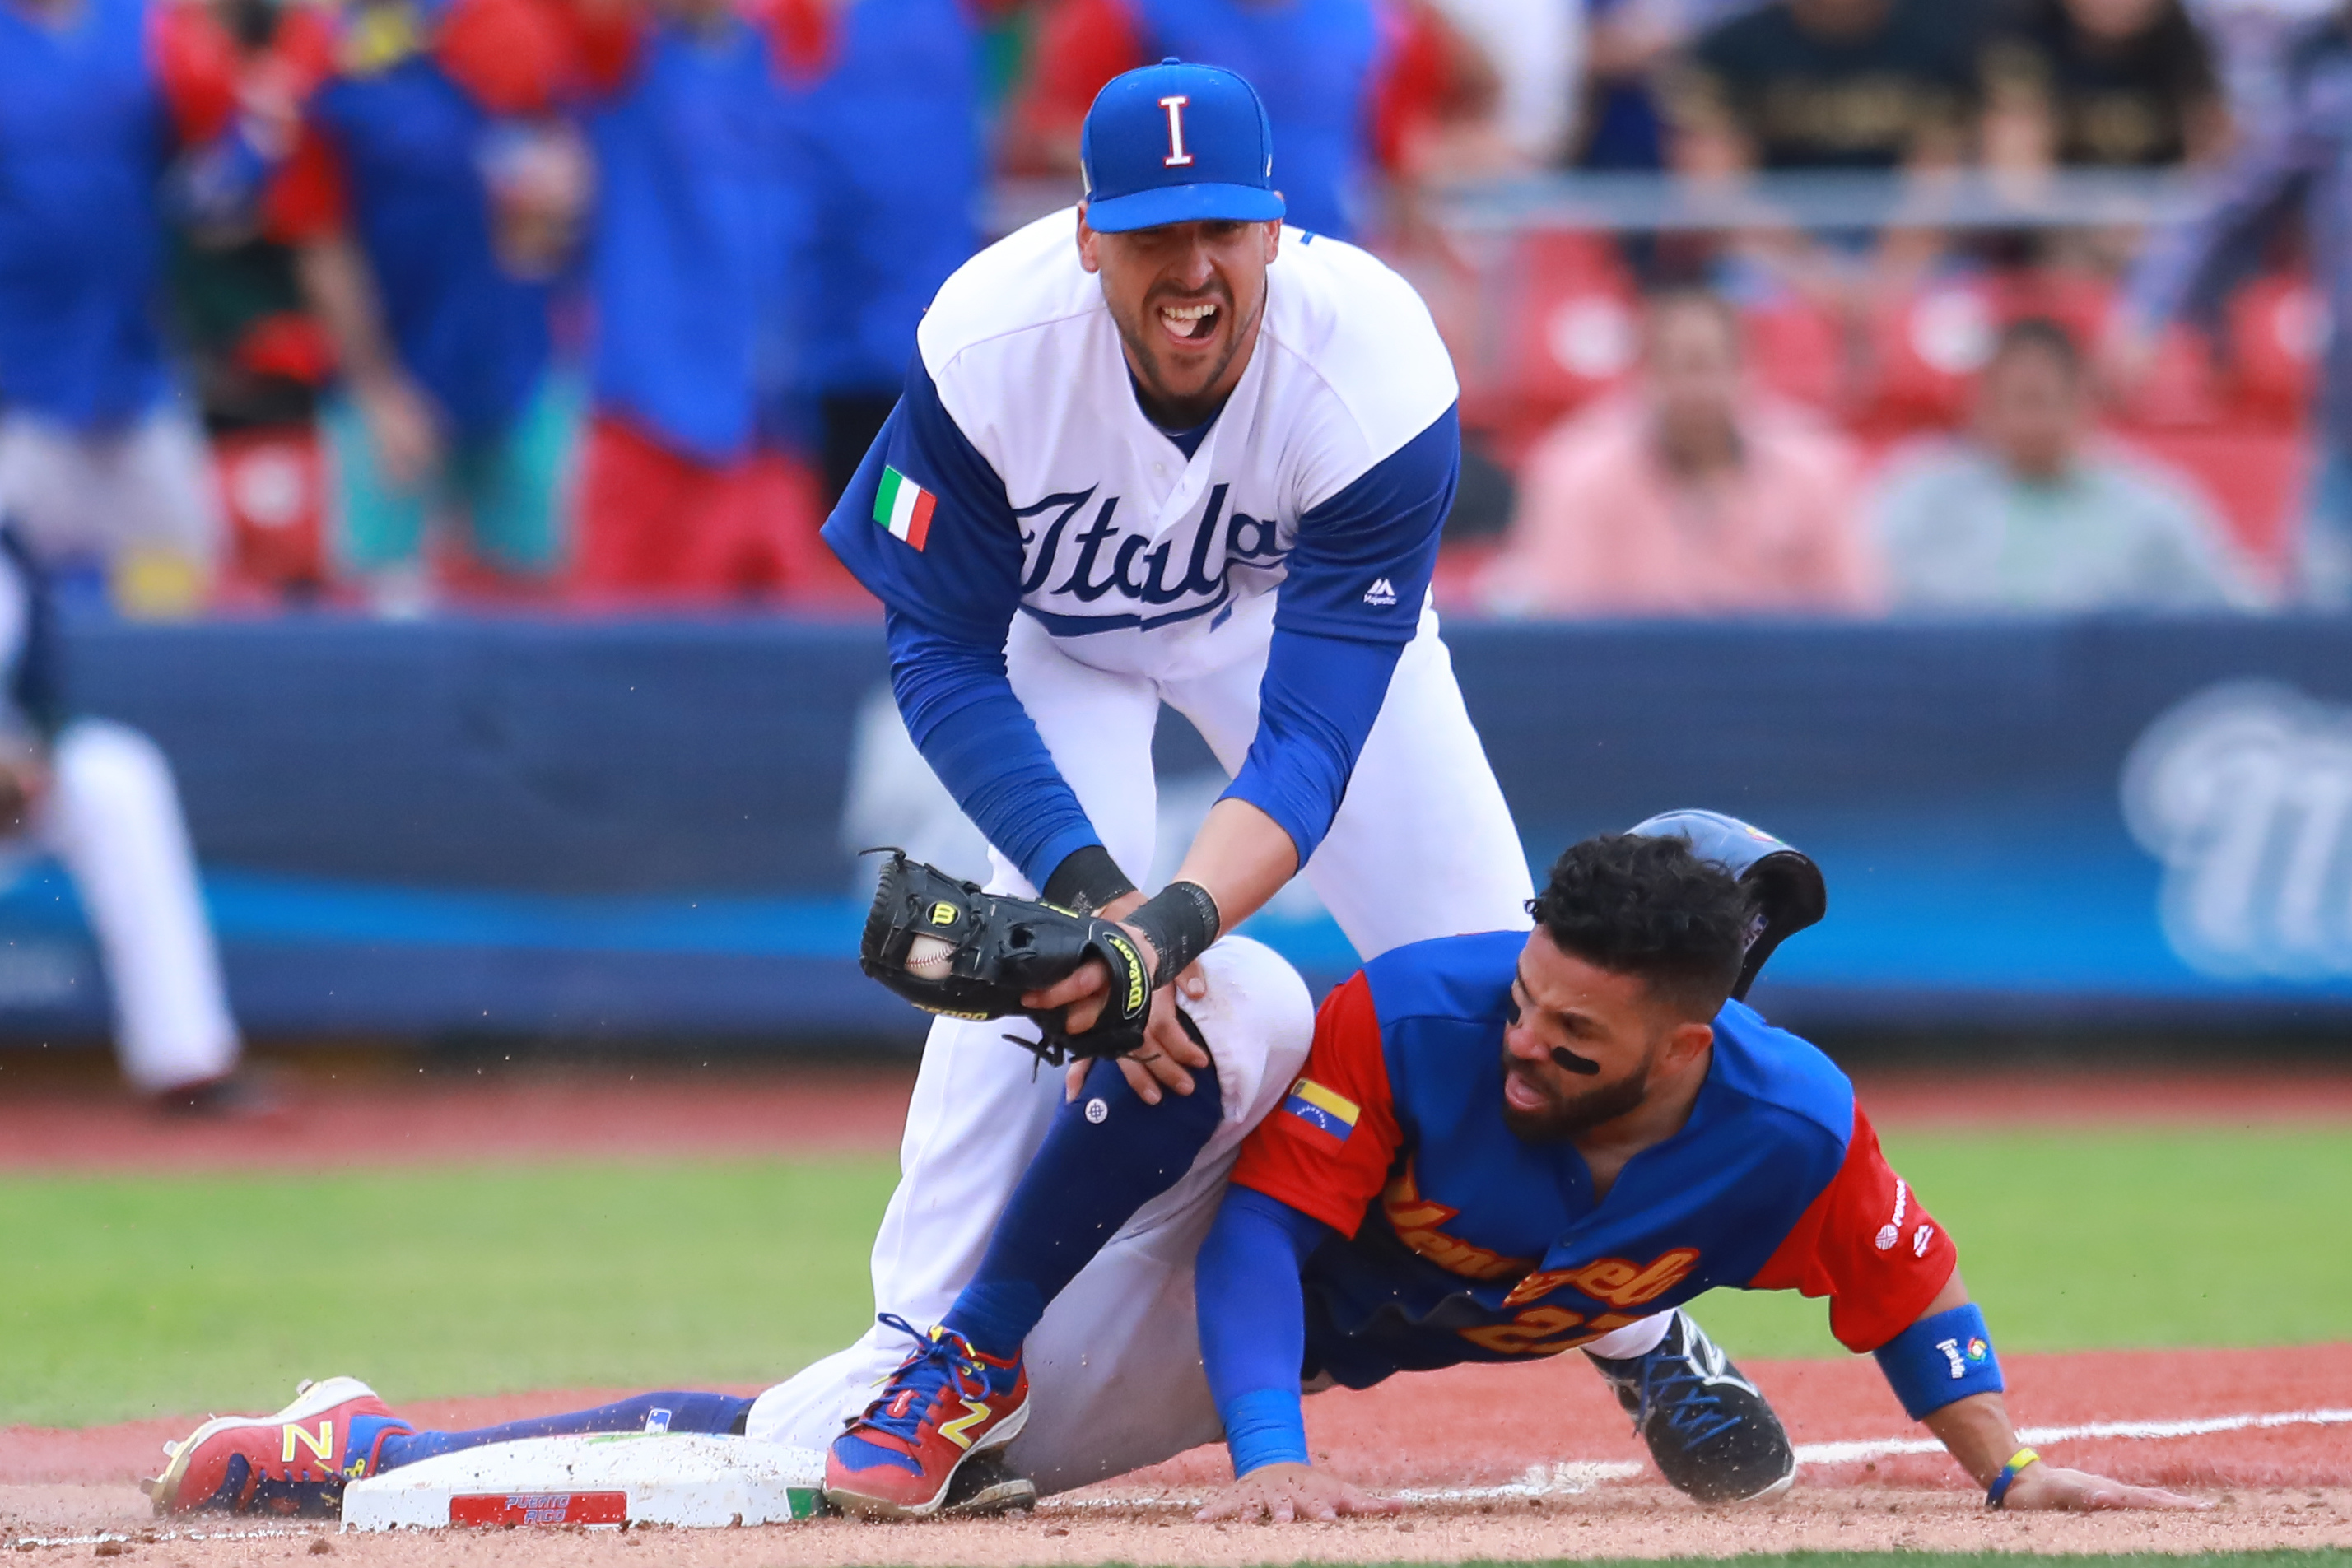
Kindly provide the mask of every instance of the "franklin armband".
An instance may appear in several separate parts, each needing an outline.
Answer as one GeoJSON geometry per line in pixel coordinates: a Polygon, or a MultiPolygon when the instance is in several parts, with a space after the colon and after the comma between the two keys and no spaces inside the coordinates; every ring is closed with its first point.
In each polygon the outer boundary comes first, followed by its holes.
{"type": "Polygon", "coordinates": [[[1981,1312],[1975,1303],[1967,1303],[1919,1321],[1874,1352],[1874,1357],[1909,1416],[1916,1422],[1966,1396],[2002,1391],[2005,1385],[1981,1312]]]}

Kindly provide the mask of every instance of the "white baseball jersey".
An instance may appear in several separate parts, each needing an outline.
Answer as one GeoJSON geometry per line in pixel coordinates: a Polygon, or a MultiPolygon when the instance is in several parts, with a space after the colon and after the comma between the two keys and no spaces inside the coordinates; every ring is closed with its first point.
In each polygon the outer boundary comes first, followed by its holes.
{"type": "Polygon", "coordinates": [[[958,650],[1001,650],[1013,615],[1028,614],[1082,664],[1144,676],[1195,673],[1201,643],[1250,598],[1276,594],[1260,741],[1233,789],[1283,823],[1306,858],[1325,833],[1402,648],[1414,636],[1459,465],[1455,375],[1427,309],[1407,282],[1363,250],[1326,237],[1286,229],[1256,344],[1236,389],[1204,431],[1166,433],[1142,413],[1099,279],[1080,266],[1073,211],[1034,223],[974,257],[945,283],[921,327],[904,398],[824,533],[845,564],[891,608],[900,704],[918,743],[992,841],[1041,885],[1064,853],[1092,840],[1068,792],[999,787],[1043,756],[1009,695],[967,658],[962,680],[949,677],[958,650]],[[954,731],[984,721],[997,726],[992,745],[954,731]]]}
{"type": "MultiPolygon", "coordinates": [[[[1361,956],[1455,932],[1525,927],[1529,869],[1426,605],[1428,579],[1458,465],[1454,376],[1427,312],[1407,284],[1362,250],[1286,229],[1258,342],[1235,392],[1206,429],[1171,435],[1142,414],[1097,279],[1081,268],[1067,212],[1009,236],[952,277],[921,328],[904,399],[824,533],[837,552],[889,608],[894,695],[923,754],[993,847],[998,890],[1038,891],[1074,849],[1098,844],[1129,874],[1150,867],[1156,836],[1150,741],[1163,702],[1187,716],[1248,799],[1290,832],[1314,889],[1361,956]]],[[[1183,1182],[1137,1217],[1052,1308],[1031,1342],[1041,1409],[1051,1404],[1060,1437],[1014,1454],[1047,1487],[1068,1486],[1213,1437],[1217,1425],[1191,1343],[1190,1257],[1239,1138],[1292,1080],[1307,1027],[1305,991],[1271,954],[1231,939],[1210,949],[1201,1027],[1213,1041],[1226,1118],[1183,1182]],[[1160,1346],[1169,1377],[1144,1376],[1119,1346],[1160,1346]]],[[[935,1019],[909,1109],[901,1175],[873,1252],[876,1302],[920,1323],[939,1322],[980,1263],[1004,1204],[1064,1104],[1060,1084],[1003,1039],[1027,1021],[935,1019]]],[[[824,1444],[906,1354],[901,1335],[878,1329],[762,1396],[749,1418],[752,1437],[824,1444]]]]}

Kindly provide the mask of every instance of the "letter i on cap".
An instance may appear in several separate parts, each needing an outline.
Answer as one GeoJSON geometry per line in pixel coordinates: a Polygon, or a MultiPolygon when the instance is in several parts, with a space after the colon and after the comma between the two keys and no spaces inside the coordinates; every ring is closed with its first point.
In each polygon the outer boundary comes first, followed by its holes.
{"type": "Polygon", "coordinates": [[[1285,215],[1285,203],[1272,184],[1273,154],[1270,124],[1256,92],[1244,78],[1228,69],[1170,59],[1113,78],[1094,99],[1082,129],[1081,155],[1088,226],[1100,233],[1119,233],[1192,221],[1276,221],[1285,215]]]}

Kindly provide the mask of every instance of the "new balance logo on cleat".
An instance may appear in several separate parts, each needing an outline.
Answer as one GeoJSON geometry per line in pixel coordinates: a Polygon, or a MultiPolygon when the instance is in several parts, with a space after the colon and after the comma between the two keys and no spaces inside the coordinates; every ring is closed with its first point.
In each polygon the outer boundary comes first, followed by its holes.
{"type": "Polygon", "coordinates": [[[1375,580],[1364,596],[1363,602],[1378,607],[1394,606],[1397,602],[1397,596],[1391,580],[1384,577],[1375,580]]]}
{"type": "Polygon", "coordinates": [[[954,1484],[969,1460],[979,1459],[1012,1442],[1026,1423],[1028,1383],[1019,1354],[1005,1362],[979,1353],[959,1335],[940,1328],[926,1335],[902,1319],[885,1313],[879,1321],[913,1337],[919,1347],[899,1367],[878,1397],[831,1444],[824,1491],[828,1504],[843,1512],[874,1518],[900,1519],[927,1517],[941,1511],[992,1512],[1034,1501],[1034,1485],[996,1466],[987,1481],[959,1492],[954,1484]]]}

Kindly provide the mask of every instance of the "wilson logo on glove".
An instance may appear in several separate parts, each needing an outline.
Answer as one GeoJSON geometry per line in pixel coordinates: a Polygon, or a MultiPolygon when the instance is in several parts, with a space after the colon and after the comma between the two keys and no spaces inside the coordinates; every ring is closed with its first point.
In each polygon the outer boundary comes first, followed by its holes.
{"type": "Polygon", "coordinates": [[[1007,1036],[1056,1066],[1072,1057],[1121,1056],[1142,1045],[1152,986],[1139,948],[1114,923],[1058,909],[1036,901],[999,896],[893,850],[887,852],[861,940],[860,967],[866,974],[926,1011],[973,1020],[1024,1015],[1039,1025],[1040,1040],[1007,1036]],[[1026,1009],[1020,998],[1065,980],[1090,960],[1098,960],[1110,971],[1105,1008],[1090,1028],[1073,1033],[1062,1009],[1026,1009]]]}

